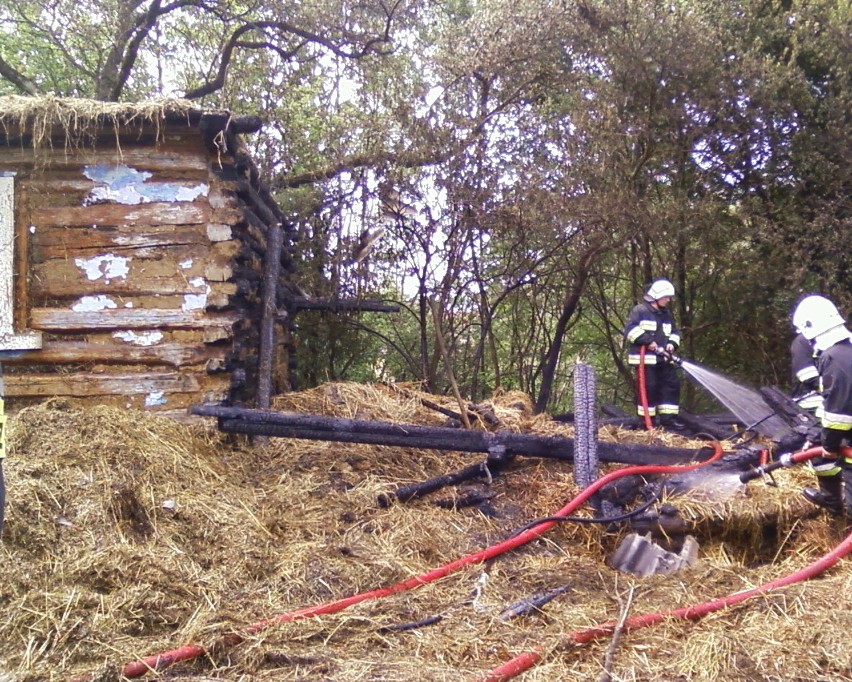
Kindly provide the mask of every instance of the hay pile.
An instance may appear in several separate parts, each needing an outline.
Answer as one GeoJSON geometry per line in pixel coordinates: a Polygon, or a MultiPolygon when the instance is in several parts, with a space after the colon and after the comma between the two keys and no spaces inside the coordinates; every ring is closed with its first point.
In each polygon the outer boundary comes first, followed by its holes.
{"type": "MultiPolygon", "coordinates": [[[[777,490],[757,483],[722,505],[693,500],[675,501],[698,522],[701,560],[694,568],[671,575],[639,579],[610,570],[604,560],[619,538],[597,526],[563,523],[535,542],[483,565],[470,566],[428,585],[321,617],[274,625],[245,636],[247,626],[286,612],[381,587],[427,571],[499,541],[530,520],[554,512],[577,492],[567,463],[521,459],[493,482],[488,507],[447,509],[434,504],[460,494],[452,488],[412,502],[379,508],[376,497],[398,486],[463,468],[477,460],[473,455],[282,439],[258,446],[217,433],[212,425],[190,426],[143,414],[107,408],[78,410],[53,402],[23,410],[10,421],[7,520],[3,540],[0,681],[70,680],[92,672],[100,682],[118,681],[121,664],[193,642],[203,645],[211,655],[176,664],[158,680],[470,680],[533,645],[543,645],[547,657],[522,680],[599,679],[609,639],[575,649],[565,646],[561,634],[618,617],[632,588],[631,615],[664,610],[720,597],[793,572],[838,544],[843,530],[798,500],[797,487],[811,478],[802,470],[781,471],[777,490]],[[565,584],[566,590],[537,613],[503,621],[498,616],[511,602],[565,584]],[[393,627],[435,617],[435,624],[402,632],[393,627]],[[243,633],[243,642],[229,645],[226,634],[243,633]]],[[[852,617],[842,604],[852,585],[852,573],[846,560],[824,576],[692,623],[674,622],[625,634],[614,653],[613,680],[851,680],[852,654],[845,641],[852,617]]],[[[331,383],[318,389],[279,398],[276,407],[308,413],[437,425],[446,417],[422,406],[415,390],[331,383]]],[[[570,436],[570,429],[530,415],[528,400],[512,395],[493,400],[494,413],[511,428],[570,436]]],[[[656,437],[611,431],[605,438],[656,437]]]]}

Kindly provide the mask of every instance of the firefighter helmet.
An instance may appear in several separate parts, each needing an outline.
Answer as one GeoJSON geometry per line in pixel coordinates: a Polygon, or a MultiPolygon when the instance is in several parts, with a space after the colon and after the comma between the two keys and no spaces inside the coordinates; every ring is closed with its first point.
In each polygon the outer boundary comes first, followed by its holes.
{"type": "Polygon", "coordinates": [[[675,297],[675,290],[673,285],[668,279],[659,279],[651,285],[644,297],[646,301],[653,302],[665,297],[675,297]]]}
{"type": "Polygon", "coordinates": [[[793,324],[797,331],[807,339],[812,340],[828,331],[844,325],[845,321],[834,304],[825,297],[818,295],[811,295],[804,298],[795,309],[793,316],[793,324]]]}

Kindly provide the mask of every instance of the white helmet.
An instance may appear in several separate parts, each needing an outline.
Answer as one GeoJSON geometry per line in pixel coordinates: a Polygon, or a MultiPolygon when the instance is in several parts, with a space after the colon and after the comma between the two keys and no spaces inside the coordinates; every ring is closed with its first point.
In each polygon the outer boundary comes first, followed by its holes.
{"type": "Polygon", "coordinates": [[[794,312],[792,322],[797,331],[807,339],[812,340],[828,331],[844,325],[845,321],[834,304],[825,297],[818,295],[811,295],[806,297],[799,303],[794,312]]]}
{"type": "Polygon", "coordinates": [[[645,300],[650,302],[658,300],[665,297],[675,297],[675,290],[673,285],[668,279],[659,279],[653,283],[644,296],[645,300]]]}

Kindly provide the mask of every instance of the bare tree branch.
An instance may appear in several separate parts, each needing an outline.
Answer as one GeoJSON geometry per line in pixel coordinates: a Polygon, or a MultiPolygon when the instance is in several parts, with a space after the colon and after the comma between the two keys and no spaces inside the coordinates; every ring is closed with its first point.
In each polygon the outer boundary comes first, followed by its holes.
{"type": "Polygon", "coordinates": [[[29,95],[36,96],[42,94],[37,85],[33,81],[10,65],[0,56],[0,75],[18,88],[23,93],[29,95]]]}
{"type": "MultiPolygon", "coordinates": [[[[296,55],[300,50],[310,44],[318,44],[339,57],[356,60],[369,54],[389,54],[376,46],[389,43],[390,19],[387,19],[383,33],[378,36],[365,41],[359,49],[349,50],[318,34],[283,21],[258,21],[246,23],[234,30],[221,52],[219,60],[219,68],[215,78],[184,94],[185,99],[197,99],[223,88],[235,47],[252,48],[262,46],[270,46],[268,42],[244,42],[239,39],[248,32],[270,30],[285,35],[297,36],[303,39],[297,47],[283,52],[279,49],[279,54],[285,55],[289,58],[296,55]]],[[[356,43],[357,36],[348,36],[344,43],[356,43]]]]}

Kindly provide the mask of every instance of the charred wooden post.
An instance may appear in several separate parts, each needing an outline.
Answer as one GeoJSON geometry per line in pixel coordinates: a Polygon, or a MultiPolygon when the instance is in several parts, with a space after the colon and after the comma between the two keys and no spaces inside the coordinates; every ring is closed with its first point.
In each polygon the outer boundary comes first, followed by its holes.
{"type": "MultiPolygon", "coordinates": [[[[337,442],[359,443],[438,450],[490,453],[504,448],[507,455],[517,455],[574,461],[574,441],[568,438],[522,434],[508,431],[488,432],[447,428],[285,413],[239,407],[228,407],[216,405],[196,405],[190,408],[190,414],[219,418],[219,429],[226,432],[337,442]]],[[[601,441],[598,445],[599,461],[630,464],[672,464],[702,460],[709,456],[693,449],[664,447],[638,444],[620,444],[601,441]]]]}
{"type": "Polygon", "coordinates": [[[774,387],[761,387],[759,391],[768,404],[778,416],[782,418],[791,428],[815,426],[819,424],[819,420],[811,413],[801,408],[791,397],[774,387]]]}
{"type": "Polygon", "coordinates": [[[256,400],[257,407],[266,409],[270,406],[272,387],[272,372],[274,355],[275,323],[278,313],[276,287],[279,278],[281,266],[280,254],[283,246],[283,231],[280,223],[275,223],[269,227],[265,269],[262,288],[262,316],[260,330],[260,340],[258,370],[258,382],[256,400]]]}
{"type": "Polygon", "coordinates": [[[476,478],[491,478],[498,473],[513,460],[514,456],[508,456],[501,450],[489,454],[488,458],[484,461],[464,468],[456,472],[436,477],[420,482],[400,487],[389,494],[380,494],[377,499],[379,506],[388,507],[394,498],[401,501],[406,501],[429,494],[441,488],[455,485],[476,478]]]}

